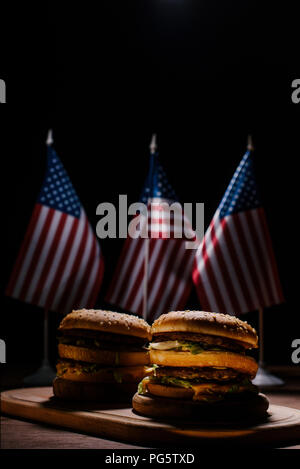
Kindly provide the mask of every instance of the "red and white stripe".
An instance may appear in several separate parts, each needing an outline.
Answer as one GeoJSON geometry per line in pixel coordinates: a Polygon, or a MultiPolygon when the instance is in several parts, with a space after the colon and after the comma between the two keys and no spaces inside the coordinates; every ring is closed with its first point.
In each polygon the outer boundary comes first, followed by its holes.
{"type": "Polygon", "coordinates": [[[73,308],[88,307],[94,306],[102,281],[104,264],[99,245],[83,209],[79,219],[73,216],[38,203],[35,207],[23,242],[6,290],[7,295],[20,300],[43,307],[47,309],[64,313],[69,311],[73,308]]]}
{"type": "Polygon", "coordinates": [[[114,275],[105,299],[109,303],[117,305],[126,310],[142,315],[143,311],[145,263],[146,248],[148,252],[147,312],[147,320],[153,320],[162,313],[175,309],[182,309],[185,305],[192,286],[192,280],[191,276],[195,254],[195,249],[186,249],[185,243],[188,238],[174,238],[174,223],[182,224],[183,217],[172,217],[168,220],[163,211],[157,207],[149,214],[148,221],[149,240],[139,237],[135,239],[128,237],[124,244],[114,275]],[[147,248],[146,243],[149,243],[147,248]]]}
{"type": "Polygon", "coordinates": [[[224,312],[232,314],[246,312],[280,303],[284,300],[280,283],[274,254],[263,208],[261,208],[240,212],[220,218],[218,209],[196,253],[193,276],[202,308],[209,311],[224,312]]]}

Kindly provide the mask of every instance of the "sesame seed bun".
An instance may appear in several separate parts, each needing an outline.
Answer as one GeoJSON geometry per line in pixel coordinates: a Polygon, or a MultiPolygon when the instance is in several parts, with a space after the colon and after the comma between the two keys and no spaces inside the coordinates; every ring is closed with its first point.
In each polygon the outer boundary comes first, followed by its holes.
{"type": "Polygon", "coordinates": [[[174,311],[160,316],[153,324],[151,329],[153,337],[154,335],[162,333],[179,332],[198,333],[217,336],[235,340],[242,344],[244,343],[247,348],[250,346],[254,348],[258,348],[258,339],[256,331],[248,323],[228,314],[224,314],[211,312],[197,311],[174,311]]]}
{"type": "Polygon", "coordinates": [[[59,327],[60,332],[70,329],[83,329],[113,333],[138,337],[143,338],[146,340],[151,340],[151,329],[147,322],[136,316],[114,312],[101,310],[85,309],[75,310],[64,317],[59,327]]]}

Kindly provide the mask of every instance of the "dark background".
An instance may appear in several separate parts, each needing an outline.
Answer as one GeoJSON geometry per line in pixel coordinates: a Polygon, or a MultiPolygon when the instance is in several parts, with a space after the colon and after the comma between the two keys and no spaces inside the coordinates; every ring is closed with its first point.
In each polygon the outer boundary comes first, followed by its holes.
{"type": "MultiPolygon", "coordinates": [[[[94,226],[97,220],[95,209],[101,201],[117,202],[119,194],[128,194],[129,202],[137,201],[148,169],[148,147],[152,132],[157,132],[160,156],[172,185],[183,202],[205,202],[205,217],[207,226],[246,148],[247,134],[252,133],[255,145],[255,167],[274,245],[286,302],[265,311],[265,357],[268,364],[291,364],[291,341],[299,336],[298,277],[298,179],[300,106],[291,102],[291,80],[300,77],[297,16],[290,7],[267,2],[206,0],[162,0],[119,2],[110,0],[104,2],[66,3],[52,2],[43,6],[12,4],[1,20],[9,27],[1,33],[0,77],[7,82],[7,104],[0,109],[0,136],[3,194],[2,199],[4,239],[2,262],[5,286],[14,262],[44,176],[46,157],[45,139],[49,126],[54,130],[55,147],[94,226]]],[[[8,364],[39,364],[42,353],[42,310],[5,297],[2,304],[0,337],[6,340],[8,364]]],[[[123,240],[105,240],[101,242],[106,265],[103,287],[96,306],[105,306],[103,298],[120,252],[123,240]]],[[[50,325],[51,359],[54,364],[56,357],[55,330],[62,316],[53,312],[50,325]]],[[[194,291],[186,307],[200,308],[194,291]]],[[[257,325],[257,312],[243,316],[253,325],[257,325]]]]}

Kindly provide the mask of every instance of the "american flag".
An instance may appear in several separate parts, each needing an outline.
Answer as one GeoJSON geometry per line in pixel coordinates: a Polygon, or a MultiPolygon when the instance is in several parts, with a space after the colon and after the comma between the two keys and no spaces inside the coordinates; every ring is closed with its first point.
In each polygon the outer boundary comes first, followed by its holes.
{"type": "MultiPolygon", "coordinates": [[[[146,228],[149,239],[140,237],[136,238],[127,237],[122,250],[114,275],[105,299],[110,303],[132,312],[142,315],[144,300],[144,282],[147,281],[147,315],[143,314],[149,321],[153,320],[162,313],[175,309],[183,309],[192,286],[192,271],[195,249],[186,249],[185,244],[186,239],[196,239],[192,229],[182,212],[170,213],[168,207],[177,200],[175,193],[168,181],[164,170],[159,161],[157,153],[150,153],[150,170],[140,199],[148,208],[148,224],[146,228]],[[186,233],[180,238],[176,238],[176,233],[180,231],[185,222],[186,233]],[[148,263],[147,276],[145,281],[145,262],[148,263]],[[147,261],[145,256],[146,248],[148,257],[147,261]]],[[[142,230],[147,218],[140,217],[142,230]]]]}
{"type": "Polygon", "coordinates": [[[51,310],[65,313],[76,307],[93,307],[95,303],[101,285],[103,273],[103,257],[98,243],[77,195],[67,174],[53,147],[48,144],[47,153],[47,168],[45,178],[26,233],[11,275],[6,291],[8,296],[51,310]]]}
{"type": "Polygon", "coordinates": [[[254,175],[253,164],[250,150],[245,153],[233,177],[197,251],[195,261],[193,276],[202,308],[209,311],[224,312],[233,314],[246,312],[280,303],[284,301],[276,264],[264,211],[261,204],[254,175]]]}

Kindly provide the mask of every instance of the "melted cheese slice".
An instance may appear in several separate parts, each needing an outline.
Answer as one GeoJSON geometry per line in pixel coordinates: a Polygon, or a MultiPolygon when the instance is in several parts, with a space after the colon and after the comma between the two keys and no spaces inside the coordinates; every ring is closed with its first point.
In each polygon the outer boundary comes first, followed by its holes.
{"type": "MultiPolygon", "coordinates": [[[[213,394],[225,394],[229,392],[232,392],[232,388],[233,384],[232,383],[224,384],[200,383],[202,384],[192,384],[191,387],[194,393],[193,400],[198,400],[203,399],[204,395],[209,395],[213,396],[213,394]]],[[[242,385],[239,385],[235,387],[234,393],[239,393],[244,391],[248,388],[247,387],[242,385]]]]}
{"type": "Polygon", "coordinates": [[[153,342],[149,344],[149,348],[151,349],[158,350],[171,350],[180,347],[182,344],[182,342],[177,341],[179,340],[175,340],[173,341],[154,342],[153,342]]]}

